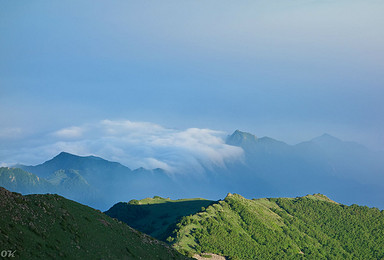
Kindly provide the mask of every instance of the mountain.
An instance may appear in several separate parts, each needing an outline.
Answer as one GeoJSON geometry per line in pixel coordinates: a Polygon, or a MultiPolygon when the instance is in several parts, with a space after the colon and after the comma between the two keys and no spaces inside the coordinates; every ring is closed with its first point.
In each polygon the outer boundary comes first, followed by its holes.
{"type": "Polygon", "coordinates": [[[47,177],[47,181],[54,185],[55,185],[57,193],[68,198],[76,200],[81,200],[88,204],[92,204],[92,202],[98,198],[98,190],[91,186],[84,177],[80,174],[78,170],[72,170],[74,169],[66,170],[61,169],[54,172],[47,177]]]}
{"type": "MultiPolygon", "coordinates": [[[[377,209],[354,205],[346,206],[338,203],[321,194],[308,195],[303,197],[289,198],[274,198],[254,199],[250,200],[236,194],[228,194],[224,200],[212,202],[208,206],[198,209],[196,213],[184,212],[182,219],[177,213],[178,220],[176,224],[171,225],[167,232],[170,236],[165,240],[180,252],[186,255],[208,255],[212,253],[223,256],[227,259],[296,259],[300,258],[317,259],[384,259],[384,212],[377,209]]],[[[119,214],[115,215],[119,220],[124,221],[128,219],[130,223],[140,223],[141,231],[148,232],[145,227],[151,225],[154,219],[161,221],[158,217],[157,209],[160,205],[150,202],[136,201],[126,204],[118,204],[111,208],[110,212],[118,210],[119,214]],[[134,214],[134,212],[143,212],[143,214],[134,214]]],[[[169,218],[176,211],[167,211],[169,218]]],[[[164,199],[160,199],[160,203],[164,203],[164,199]]]]}
{"type": "Polygon", "coordinates": [[[12,191],[19,192],[23,194],[32,194],[57,193],[68,198],[84,202],[88,204],[97,203],[98,195],[96,190],[88,184],[86,180],[75,170],[59,170],[54,172],[47,178],[41,178],[32,173],[23,170],[19,168],[0,167],[0,186],[4,187],[12,191]]]}
{"type": "Polygon", "coordinates": [[[21,168],[28,171],[33,173],[41,177],[46,178],[54,172],[61,169],[66,170],[76,170],[81,173],[84,178],[88,179],[91,185],[95,183],[99,183],[101,181],[113,179],[118,178],[123,175],[128,175],[132,172],[128,167],[124,166],[119,163],[115,162],[111,162],[102,158],[94,156],[79,156],[64,152],[61,152],[60,154],[42,164],[34,166],[17,165],[16,167],[21,168]]]}
{"type": "Polygon", "coordinates": [[[0,224],[0,243],[3,250],[10,250],[16,259],[165,259],[190,259],[183,256],[165,244],[137,231],[122,223],[98,211],[57,195],[31,195],[23,196],[0,187],[0,211],[1,215],[0,224]]]}
{"type": "Polygon", "coordinates": [[[344,203],[351,203],[356,202],[363,204],[384,208],[384,153],[371,151],[365,147],[356,143],[343,141],[328,134],[323,135],[306,142],[295,145],[289,145],[285,143],[268,137],[258,138],[250,134],[237,130],[227,138],[226,144],[238,146],[244,150],[245,156],[243,163],[228,164],[228,171],[244,177],[237,179],[247,185],[251,182],[257,184],[257,180],[251,178],[257,178],[265,183],[265,188],[258,186],[258,194],[252,194],[252,189],[236,189],[235,192],[243,194],[248,197],[283,196],[294,196],[298,194],[306,194],[316,192],[331,194],[331,196],[344,203]]]}
{"type": "Polygon", "coordinates": [[[257,138],[255,135],[249,133],[240,131],[241,130],[236,130],[233,134],[227,137],[226,143],[230,145],[242,147],[245,151],[247,156],[250,152],[251,154],[258,153],[267,153],[280,152],[284,151],[290,146],[285,143],[268,137],[257,138]]]}
{"type": "MultiPolygon", "coordinates": [[[[93,207],[103,209],[108,208],[111,204],[115,203],[123,198],[132,198],[136,196],[146,196],[150,195],[149,189],[155,194],[161,194],[165,192],[172,183],[166,172],[160,169],[149,170],[142,168],[137,169],[133,171],[127,167],[116,162],[112,162],[95,156],[79,156],[63,152],[50,160],[35,166],[17,165],[15,166],[31,173],[45,180],[54,185],[54,189],[47,189],[51,193],[57,193],[61,195],[93,207]]],[[[27,194],[22,190],[12,187],[12,191],[20,192],[27,194]]],[[[39,193],[44,193],[48,191],[35,189],[34,192],[39,193]]]]}
{"type": "Polygon", "coordinates": [[[213,201],[198,198],[192,199],[186,199],[172,200],[169,198],[163,198],[156,196],[153,198],[148,198],[140,200],[131,200],[130,202],[126,203],[121,202],[116,204],[104,213],[113,218],[116,218],[126,223],[130,226],[155,238],[164,240],[166,239],[181,217],[196,213],[202,209],[202,207],[206,207],[213,203],[213,201]]]}
{"type": "MultiPolygon", "coordinates": [[[[119,201],[128,201],[135,198],[143,198],[157,196],[176,198],[191,197],[203,197],[215,200],[224,197],[228,191],[241,194],[247,198],[256,197],[285,197],[317,193],[328,194],[337,200],[345,204],[356,203],[384,208],[384,153],[371,151],[365,147],[352,142],[346,142],[327,134],[293,146],[266,136],[259,138],[252,134],[237,130],[227,137],[226,144],[239,147],[243,150],[243,156],[234,160],[228,160],[216,165],[214,163],[204,168],[200,172],[190,169],[185,172],[168,172],[162,169],[156,169],[150,170],[142,168],[132,170],[116,162],[111,162],[95,156],[79,156],[63,152],[42,164],[34,166],[17,165],[22,169],[54,184],[55,189],[47,192],[56,193],[90,206],[104,210],[119,201]]],[[[39,193],[46,193],[46,189],[34,190],[39,193]]],[[[10,186],[11,191],[24,192],[10,186]]]]}
{"type": "Polygon", "coordinates": [[[356,205],[346,206],[333,202],[323,195],[318,194],[293,199],[285,198],[248,200],[238,195],[229,194],[225,199],[209,207],[203,212],[184,218],[169,241],[173,239],[173,246],[180,251],[198,253],[208,252],[238,259],[295,259],[303,257],[311,259],[380,259],[384,257],[384,225],[384,212],[374,208],[362,207],[356,205]]]}
{"type": "Polygon", "coordinates": [[[239,130],[236,130],[232,135],[228,136],[226,142],[227,144],[236,146],[240,146],[244,148],[253,147],[258,142],[258,138],[256,136],[249,133],[243,132],[239,130]]]}
{"type": "Polygon", "coordinates": [[[341,176],[353,179],[363,183],[368,183],[373,184],[384,181],[384,175],[382,174],[384,171],[384,153],[371,151],[362,145],[352,142],[346,142],[326,134],[306,142],[296,145],[297,150],[303,149],[301,153],[307,156],[322,158],[332,167],[333,175],[341,176]]]}
{"type": "Polygon", "coordinates": [[[46,193],[55,190],[54,185],[45,179],[39,177],[33,174],[18,168],[0,167],[0,186],[4,187],[11,190],[16,190],[22,193],[46,193]]]}

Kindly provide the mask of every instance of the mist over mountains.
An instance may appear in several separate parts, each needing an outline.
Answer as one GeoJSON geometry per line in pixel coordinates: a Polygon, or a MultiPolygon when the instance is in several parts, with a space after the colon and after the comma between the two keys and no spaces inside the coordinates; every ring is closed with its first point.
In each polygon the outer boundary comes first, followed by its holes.
{"type": "MultiPolygon", "coordinates": [[[[245,163],[241,165],[237,164],[228,166],[229,171],[242,172],[241,176],[244,178],[244,184],[248,178],[259,178],[269,184],[274,196],[295,196],[308,194],[312,191],[319,191],[345,203],[359,203],[367,205],[383,207],[383,195],[382,188],[384,168],[383,153],[371,151],[363,146],[352,142],[345,142],[328,134],[294,145],[290,145],[267,137],[257,138],[250,134],[238,131],[227,138],[227,144],[235,145],[243,148],[245,152],[245,163]]],[[[252,188],[250,183],[245,196],[255,196],[248,193],[252,188]]],[[[261,186],[260,191],[264,193],[265,189],[261,186]]]]}
{"type": "Polygon", "coordinates": [[[150,122],[139,122],[127,120],[103,120],[96,122],[63,128],[36,136],[29,137],[28,140],[19,140],[18,142],[4,143],[4,147],[0,148],[0,159],[7,164],[3,166],[9,166],[19,163],[35,165],[55,156],[63,151],[73,154],[86,156],[93,155],[126,165],[133,169],[142,167],[148,169],[160,168],[174,174],[202,174],[205,168],[209,168],[213,166],[224,166],[224,162],[240,160],[243,155],[242,148],[225,144],[226,133],[217,130],[197,128],[179,129],[166,127],[150,122]]]}
{"type": "Polygon", "coordinates": [[[200,197],[211,199],[218,199],[225,196],[228,192],[243,194],[246,198],[299,196],[314,193],[322,193],[333,199],[345,204],[355,203],[383,208],[384,194],[384,162],[382,153],[371,151],[363,146],[352,142],[345,142],[327,134],[293,146],[268,137],[258,138],[252,134],[236,130],[233,134],[228,136],[217,149],[223,148],[234,151],[240,150],[242,155],[236,160],[219,158],[217,163],[210,164],[202,162],[198,173],[193,168],[183,174],[159,168],[151,169],[140,168],[133,170],[117,162],[113,162],[94,156],[79,156],[64,152],[45,162],[36,166],[16,165],[12,168],[2,167],[0,173],[0,185],[12,191],[24,193],[57,193],[90,206],[104,210],[116,202],[155,196],[169,197],[173,198],[200,197]]]}

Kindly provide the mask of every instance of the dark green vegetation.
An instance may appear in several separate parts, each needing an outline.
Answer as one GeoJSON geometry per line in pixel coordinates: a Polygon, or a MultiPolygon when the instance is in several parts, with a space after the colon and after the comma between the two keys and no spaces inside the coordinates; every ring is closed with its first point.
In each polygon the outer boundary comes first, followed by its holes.
{"type": "MultiPolygon", "coordinates": [[[[377,209],[354,205],[346,206],[337,203],[320,194],[310,195],[295,198],[261,199],[248,200],[237,194],[229,194],[224,200],[216,202],[190,215],[186,212],[185,216],[167,230],[169,237],[165,240],[179,251],[186,255],[213,253],[232,259],[297,259],[301,258],[312,259],[384,259],[384,212],[377,209]]],[[[117,217],[122,220],[128,220],[132,223],[140,223],[141,230],[146,231],[144,227],[157,218],[159,214],[150,216],[157,204],[138,203],[138,205],[132,205],[120,203],[118,207],[120,213],[117,217]],[[129,215],[133,212],[144,212],[144,215],[132,215],[128,216],[124,215],[124,209],[129,215]],[[143,211],[135,208],[143,207],[143,211]]]]}
{"type": "Polygon", "coordinates": [[[31,195],[23,196],[17,193],[10,192],[0,186],[0,246],[0,251],[7,250],[16,250],[16,259],[142,259],[188,259],[165,244],[131,228],[125,224],[109,217],[101,212],[75,202],[56,195],[31,195]]]}
{"type": "Polygon", "coordinates": [[[163,198],[156,196],[153,198],[149,198],[141,200],[132,200],[128,203],[120,202],[104,213],[110,216],[118,219],[126,223],[130,226],[136,229],[159,239],[164,240],[167,238],[176,227],[176,223],[182,217],[197,213],[197,212],[213,203],[213,201],[198,198],[196,199],[188,199],[172,200],[168,198],[163,198]]]}

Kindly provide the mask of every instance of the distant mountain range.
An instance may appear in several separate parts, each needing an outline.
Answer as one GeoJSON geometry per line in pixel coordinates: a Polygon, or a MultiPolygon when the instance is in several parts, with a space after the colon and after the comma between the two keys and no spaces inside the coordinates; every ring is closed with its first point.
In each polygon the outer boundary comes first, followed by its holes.
{"type": "Polygon", "coordinates": [[[384,153],[372,151],[361,145],[351,142],[346,142],[327,134],[296,145],[291,145],[266,137],[258,138],[253,135],[237,130],[227,138],[227,144],[241,147],[245,152],[245,164],[228,165],[229,172],[240,173],[241,183],[248,184],[249,188],[245,189],[240,185],[235,191],[249,197],[280,196],[295,196],[299,193],[303,195],[315,192],[327,194],[344,203],[357,203],[384,208],[384,153]],[[255,185],[260,193],[255,194],[250,186],[255,185]],[[272,192],[265,193],[265,182],[272,192]],[[257,185],[260,178],[262,185],[257,185]]]}
{"type": "Polygon", "coordinates": [[[171,181],[165,171],[159,169],[149,170],[142,168],[137,169],[133,171],[127,167],[115,162],[111,162],[95,156],[88,156],[84,157],[71,154],[62,151],[60,154],[42,164],[34,166],[16,165],[12,168],[2,167],[0,173],[0,185],[11,190],[26,194],[30,193],[56,193],[69,198],[97,208],[105,208],[118,201],[125,198],[129,199],[133,196],[147,196],[148,194],[146,187],[151,188],[151,193],[160,192],[156,187],[151,187],[150,181],[157,185],[165,181],[169,184],[171,181]],[[42,183],[34,184],[34,179],[37,179],[42,183]],[[29,186],[34,187],[32,192],[28,188],[29,186]],[[14,177],[16,171],[18,175],[14,177]],[[13,177],[14,181],[10,181],[13,177]]]}
{"type": "Polygon", "coordinates": [[[13,191],[27,193],[56,193],[99,209],[106,209],[111,205],[119,201],[128,201],[134,198],[142,198],[156,196],[177,198],[192,197],[204,197],[215,200],[230,192],[242,194],[247,198],[268,197],[285,197],[317,193],[323,193],[345,204],[355,203],[384,208],[384,153],[372,151],[356,143],[342,141],[327,134],[303,143],[292,145],[267,137],[259,138],[251,134],[237,130],[225,140],[228,145],[241,147],[244,151],[244,161],[226,162],[226,167],[207,168],[205,174],[171,174],[161,169],[140,169],[132,170],[116,162],[111,162],[95,156],[79,156],[63,152],[42,164],[34,166],[16,165],[12,168],[3,167],[0,171],[0,185],[13,191]]]}

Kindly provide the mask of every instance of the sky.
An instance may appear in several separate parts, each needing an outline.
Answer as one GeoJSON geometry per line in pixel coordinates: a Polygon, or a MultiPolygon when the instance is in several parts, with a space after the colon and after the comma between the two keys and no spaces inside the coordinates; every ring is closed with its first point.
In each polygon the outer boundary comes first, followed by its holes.
{"type": "Polygon", "coordinates": [[[182,150],[190,162],[203,160],[204,155],[219,164],[222,159],[241,157],[241,152],[224,144],[225,136],[238,129],[252,133],[259,137],[267,136],[293,144],[327,133],[345,140],[358,142],[376,150],[384,150],[384,15],[384,2],[380,0],[367,0],[223,1],[55,1],[12,1],[0,0],[0,163],[14,163],[37,164],[49,159],[62,148],[84,155],[94,154],[136,165],[140,160],[144,166],[176,167],[177,159],[168,159],[182,150]],[[130,146],[133,141],[131,134],[109,134],[106,122],[114,126],[115,131],[129,131],[140,134],[143,148],[148,150],[145,158],[135,158],[137,151],[130,146]],[[107,148],[112,137],[115,141],[130,139],[120,147],[107,148]],[[148,162],[149,155],[160,151],[162,160],[148,162]],[[157,143],[165,139],[172,140],[160,149],[157,143]],[[126,124],[138,126],[133,129],[126,129],[126,124]],[[96,144],[91,140],[105,140],[96,144]],[[124,154],[131,159],[124,159],[120,154],[124,154]]]}

